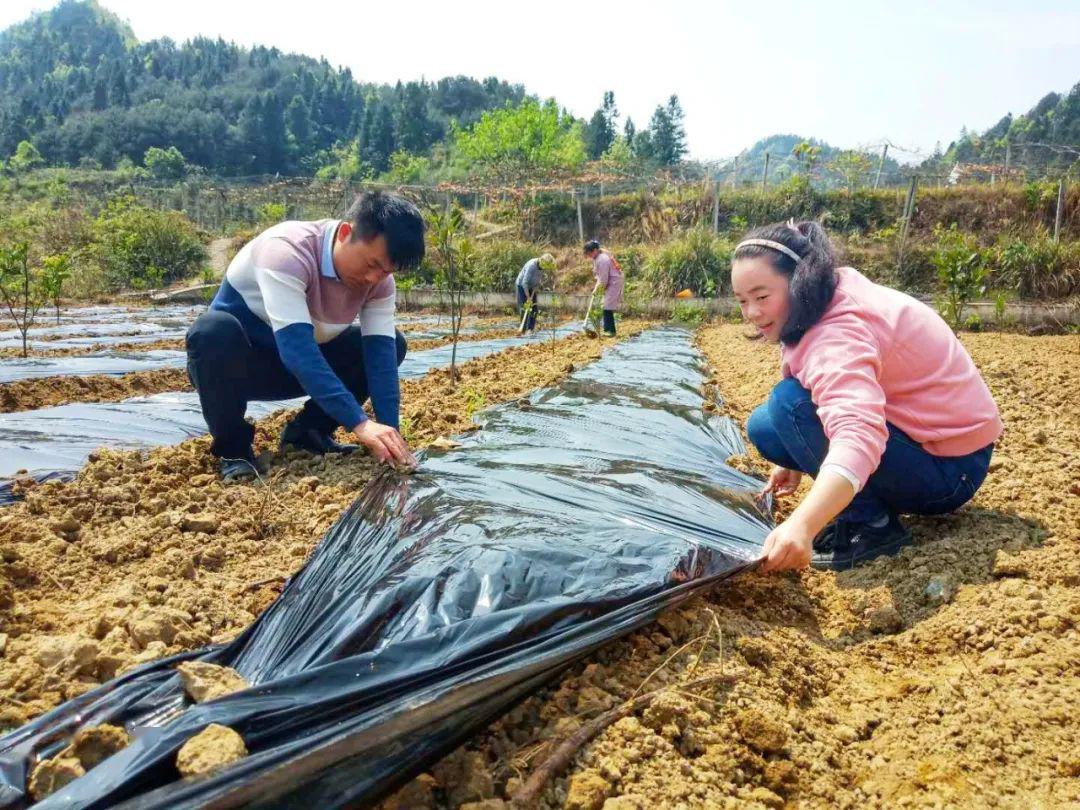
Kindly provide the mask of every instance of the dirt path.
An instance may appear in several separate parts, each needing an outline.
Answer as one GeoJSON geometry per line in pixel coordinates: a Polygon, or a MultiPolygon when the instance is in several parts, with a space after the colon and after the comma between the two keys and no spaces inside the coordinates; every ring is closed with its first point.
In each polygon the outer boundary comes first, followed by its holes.
{"type": "MultiPolygon", "coordinates": [[[[455,806],[464,801],[508,796],[552,744],[598,713],[629,697],[652,672],[651,687],[688,680],[694,667],[728,666],[745,672],[739,683],[697,696],[675,691],[658,707],[618,722],[581,751],[569,774],[546,791],[543,806],[572,808],[735,807],[1075,807],[1080,805],[1080,632],[1080,417],[1075,404],[1080,385],[1080,339],[977,334],[963,338],[996,397],[1008,426],[987,481],[973,503],[951,516],[910,521],[918,544],[897,556],[845,574],[747,575],[609,647],[493,725],[487,733],[453,754],[385,806],[455,806]]],[[[701,329],[699,344],[712,363],[725,410],[742,422],[778,379],[776,349],[743,339],[742,327],[726,325],[701,329]]],[[[752,469],[767,466],[752,454],[738,462],[752,469]]]]}
{"type": "MultiPolygon", "coordinates": [[[[285,577],[298,569],[322,535],[361,490],[375,467],[364,453],[322,460],[305,453],[275,454],[267,483],[222,485],[208,453],[207,437],[148,452],[97,452],[71,484],[52,483],[29,487],[22,502],[0,511],[0,727],[13,727],[139,662],[233,637],[275,598],[285,577]]],[[[467,430],[476,407],[517,399],[535,388],[556,383],[575,367],[594,359],[612,343],[575,336],[553,343],[522,345],[462,365],[459,385],[452,387],[447,369],[402,384],[402,424],[414,445],[421,448],[436,437],[467,430]]],[[[257,423],[257,450],[274,448],[287,415],[279,414],[257,423]]],[[[625,322],[621,336],[635,335],[645,324],[625,322]]]]}
{"type": "Polygon", "coordinates": [[[211,241],[207,248],[208,254],[208,262],[218,278],[223,277],[232,258],[235,238],[231,237],[220,237],[211,241]]]}

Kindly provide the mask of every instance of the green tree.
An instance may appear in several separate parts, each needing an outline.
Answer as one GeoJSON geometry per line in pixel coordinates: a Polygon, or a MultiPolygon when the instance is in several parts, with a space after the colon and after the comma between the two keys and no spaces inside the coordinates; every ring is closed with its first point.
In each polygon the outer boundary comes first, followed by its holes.
{"type": "Polygon", "coordinates": [[[484,113],[479,121],[469,130],[461,130],[456,133],[455,146],[459,154],[485,174],[507,181],[513,181],[547,171],[575,171],[585,160],[585,149],[580,126],[571,116],[560,110],[552,98],[542,104],[532,98],[515,107],[508,106],[500,110],[484,113]]]}
{"type": "Polygon", "coordinates": [[[448,292],[450,304],[452,346],[450,370],[451,382],[457,384],[456,353],[463,312],[462,299],[465,283],[475,262],[475,252],[469,239],[465,235],[465,220],[461,208],[456,205],[446,208],[433,208],[428,213],[428,235],[433,245],[438,267],[436,274],[436,284],[448,292]]]}
{"type": "Polygon", "coordinates": [[[397,185],[419,184],[430,170],[431,162],[428,158],[422,156],[414,155],[402,150],[398,150],[391,155],[390,166],[384,177],[387,182],[397,185]]]}
{"type": "Polygon", "coordinates": [[[8,164],[12,171],[21,173],[41,165],[44,163],[43,157],[36,147],[30,141],[24,140],[18,144],[14,154],[9,159],[8,164]]]}
{"type": "Polygon", "coordinates": [[[54,305],[55,310],[56,324],[60,324],[60,306],[63,288],[65,283],[71,276],[71,258],[66,252],[46,257],[43,261],[40,276],[40,288],[45,299],[54,305]]]}
{"type": "Polygon", "coordinates": [[[306,152],[312,136],[312,130],[310,118],[311,114],[307,104],[302,95],[295,95],[286,109],[285,113],[286,125],[295,151],[301,154],[306,152]]]}
{"type": "Polygon", "coordinates": [[[20,334],[22,342],[22,357],[28,357],[28,333],[44,301],[37,275],[33,272],[29,260],[29,244],[23,240],[10,245],[0,246],[0,295],[10,317],[20,334]]]}
{"type": "Polygon", "coordinates": [[[659,166],[666,167],[677,165],[686,153],[685,134],[682,109],[676,95],[672,95],[666,105],[658,105],[651,119],[646,138],[642,139],[642,147],[646,154],[645,156],[659,166]]]}
{"type": "Polygon", "coordinates": [[[873,167],[872,160],[866,154],[852,150],[845,150],[836,155],[829,164],[829,168],[841,177],[844,184],[849,192],[853,192],[868,175],[873,167]]]}
{"type": "Polygon", "coordinates": [[[154,178],[175,180],[184,177],[188,170],[187,162],[181,152],[175,146],[171,146],[166,149],[162,149],[158,147],[151,147],[146,151],[143,161],[145,167],[154,178]]]}
{"type": "Polygon", "coordinates": [[[804,140],[795,145],[792,150],[792,154],[800,164],[805,164],[806,174],[811,175],[813,167],[820,157],[821,153],[821,146],[812,144],[808,141],[804,140]]]}
{"type": "Polygon", "coordinates": [[[602,106],[596,110],[584,129],[583,135],[586,149],[589,159],[596,160],[609,148],[615,139],[618,131],[617,127],[618,111],[615,104],[614,93],[610,91],[605,91],[603,98],[602,106]]]}

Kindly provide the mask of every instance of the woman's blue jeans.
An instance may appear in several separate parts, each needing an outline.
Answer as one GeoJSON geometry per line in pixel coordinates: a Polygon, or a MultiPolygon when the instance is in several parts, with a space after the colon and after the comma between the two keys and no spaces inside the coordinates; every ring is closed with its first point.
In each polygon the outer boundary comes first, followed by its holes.
{"type": "MultiPolygon", "coordinates": [[[[994,444],[964,456],[946,457],[933,455],[895,426],[887,423],[889,437],[880,464],[838,519],[859,523],[873,521],[889,513],[934,515],[953,511],[971,499],[986,477],[994,444]]],[[[777,465],[816,477],[828,451],[829,443],[808,390],[789,376],[773,389],[767,402],[754,410],[747,423],[747,436],[762,456],[777,465]]]]}

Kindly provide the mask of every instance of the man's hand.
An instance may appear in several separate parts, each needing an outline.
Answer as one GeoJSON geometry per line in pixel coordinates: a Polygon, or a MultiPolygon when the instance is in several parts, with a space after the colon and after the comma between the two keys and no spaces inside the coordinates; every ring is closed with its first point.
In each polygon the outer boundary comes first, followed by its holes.
{"type": "Polygon", "coordinates": [[[415,467],[417,462],[404,439],[397,430],[387,425],[369,419],[352,429],[362,445],[380,462],[406,465],[410,467],[415,467]]]}
{"type": "Polygon", "coordinates": [[[809,565],[812,555],[813,534],[804,528],[800,523],[789,518],[772,530],[766,539],[763,547],[764,559],[761,570],[765,572],[802,569],[809,565]]]}
{"type": "Polygon", "coordinates": [[[776,465],[772,470],[768,483],[760,492],[758,497],[763,497],[770,492],[779,497],[784,497],[793,494],[797,489],[801,481],[803,473],[799,471],[787,469],[776,465]]]}

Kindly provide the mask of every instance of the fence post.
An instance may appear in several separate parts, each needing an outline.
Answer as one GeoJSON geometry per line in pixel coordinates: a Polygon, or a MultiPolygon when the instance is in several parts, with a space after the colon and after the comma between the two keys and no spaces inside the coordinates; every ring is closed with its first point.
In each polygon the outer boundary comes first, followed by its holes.
{"type": "Polygon", "coordinates": [[[766,151],[762,179],[762,189],[764,192],[767,188],[767,182],[770,159],[770,153],[766,151]]]}
{"type": "Polygon", "coordinates": [[[1065,204],[1065,179],[1063,176],[1059,181],[1055,218],[1054,233],[1054,241],[1058,243],[1063,217],[1063,212],[1065,204]]]}
{"type": "Polygon", "coordinates": [[[1006,149],[1004,169],[1004,182],[1007,184],[1009,180],[1009,175],[1011,159],[1011,145],[1007,140],[1006,145],[1006,149]]]}
{"type": "Polygon", "coordinates": [[[583,217],[580,198],[576,194],[576,189],[572,189],[572,195],[576,204],[577,219],[579,235],[579,242],[583,244],[584,242],[584,234],[583,217]]]}
{"type": "Polygon", "coordinates": [[[907,196],[905,202],[903,214],[903,222],[900,239],[900,252],[902,257],[904,247],[909,230],[911,221],[913,214],[918,179],[918,175],[913,175],[909,187],[907,196]]]}
{"type": "Polygon", "coordinates": [[[718,180],[714,185],[713,194],[713,225],[714,233],[718,233],[719,229],[719,207],[720,183],[718,180]]]}
{"type": "Polygon", "coordinates": [[[879,186],[880,181],[888,150],[888,144],[885,144],[883,148],[873,187],[876,190],[879,186]]]}

